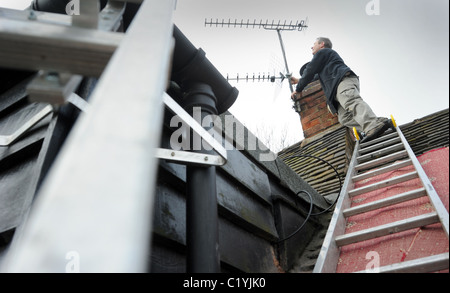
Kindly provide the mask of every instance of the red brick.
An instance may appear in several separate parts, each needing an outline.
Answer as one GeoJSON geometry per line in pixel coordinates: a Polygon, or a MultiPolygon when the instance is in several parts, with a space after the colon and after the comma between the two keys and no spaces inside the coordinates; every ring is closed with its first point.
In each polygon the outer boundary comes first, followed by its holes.
{"type": "Polygon", "coordinates": [[[319,116],[318,113],[319,112],[317,108],[316,107],[312,107],[303,111],[302,112],[301,117],[308,117],[314,115],[315,117],[319,116]]]}
{"type": "Polygon", "coordinates": [[[302,121],[303,128],[306,129],[312,128],[318,125],[320,126],[321,123],[320,119],[316,119],[318,118],[311,120],[310,122],[304,123],[302,121]]]}
{"type": "Polygon", "coordinates": [[[326,98],[323,91],[320,86],[320,82],[317,81],[310,84],[302,93],[302,98],[297,100],[300,105],[301,110],[300,114],[301,122],[304,133],[305,138],[310,137],[321,132],[326,129],[338,123],[339,123],[337,117],[329,113],[326,102],[326,98]]]}
{"type": "Polygon", "coordinates": [[[315,118],[316,118],[315,116],[311,115],[301,115],[301,120],[302,124],[304,124],[309,122],[315,118]]]}
{"type": "Polygon", "coordinates": [[[320,124],[318,125],[317,125],[311,128],[309,128],[306,130],[304,132],[305,137],[309,137],[313,136],[318,133],[320,133],[323,129],[320,124]]]}

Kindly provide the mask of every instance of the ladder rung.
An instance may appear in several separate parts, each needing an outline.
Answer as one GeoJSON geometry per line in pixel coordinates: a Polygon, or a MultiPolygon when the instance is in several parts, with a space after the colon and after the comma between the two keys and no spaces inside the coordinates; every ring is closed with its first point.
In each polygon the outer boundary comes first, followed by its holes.
{"type": "Polygon", "coordinates": [[[355,166],[355,171],[368,169],[391,162],[395,160],[403,158],[408,156],[408,154],[406,150],[402,150],[402,151],[391,154],[378,159],[363,163],[355,166]]]}
{"type": "Polygon", "coordinates": [[[400,194],[383,199],[375,201],[365,204],[346,209],[343,212],[344,217],[348,217],[359,214],[374,210],[388,206],[394,205],[403,202],[425,196],[427,195],[425,188],[421,188],[416,190],[410,191],[400,194]]]}
{"type": "Polygon", "coordinates": [[[378,149],[384,148],[393,144],[401,142],[400,136],[399,138],[398,136],[396,137],[382,142],[365,148],[361,148],[359,152],[360,155],[363,155],[367,153],[372,152],[378,149]]]}
{"type": "Polygon", "coordinates": [[[418,173],[415,171],[403,175],[388,179],[375,183],[362,187],[351,190],[348,194],[351,197],[382,188],[394,185],[403,182],[413,179],[418,178],[418,173]]]}
{"type": "Polygon", "coordinates": [[[368,172],[352,177],[353,182],[355,182],[372,177],[378,175],[391,171],[397,170],[404,167],[411,165],[412,165],[412,161],[410,159],[408,160],[407,160],[395,163],[382,168],[378,169],[368,172]]]}
{"type": "Polygon", "coordinates": [[[361,148],[365,148],[369,146],[395,137],[398,136],[397,132],[393,132],[386,135],[384,135],[380,137],[364,143],[361,143],[360,146],[361,148]]]}
{"type": "Polygon", "coordinates": [[[346,245],[362,241],[379,237],[391,234],[396,233],[415,228],[432,224],[439,222],[439,218],[436,212],[426,214],[391,223],[347,234],[335,237],[336,245],[340,247],[346,245]]]}
{"type": "MultiPolygon", "coordinates": [[[[449,268],[449,252],[421,258],[403,262],[389,265],[378,268],[378,273],[424,273],[435,272],[440,270],[444,270],[449,268]]],[[[364,273],[367,271],[359,271],[358,273],[364,273]]]]}
{"type": "Polygon", "coordinates": [[[70,72],[74,74],[97,77],[101,75],[110,58],[123,39],[124,34],[120,33],[111,32],[60,25],[27,21],[12,20],[0,18],[0,66],[4,67],[31,70],[38,70],[42,69],[61,72],[70,72]]]}
{"type": "Polygon", "coordinates": [[[402,143],[399,143],[374,152],[363,155],[358,157],[357,160],[359,162],[375,159],[379,158],[382,156],[404,149],[404,147],[402,143]]]}

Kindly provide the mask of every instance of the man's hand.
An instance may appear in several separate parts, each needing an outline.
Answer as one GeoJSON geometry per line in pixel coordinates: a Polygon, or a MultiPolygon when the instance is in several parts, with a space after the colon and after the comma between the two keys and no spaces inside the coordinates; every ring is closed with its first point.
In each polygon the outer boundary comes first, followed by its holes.
{"type": "Polygon", "coordinates": [[[295,91],[294,91],[291,96],[291,99],[295,101],[297,99],[301,98],[302,96],[301,91],[300,93],[295,91]]]}
{"type": "Polygon", "coordinates": [[[290,79],[291,84],[293,84],[293,85],[298,83],[299,81],[299,79],[292,76],[290,79]]]}

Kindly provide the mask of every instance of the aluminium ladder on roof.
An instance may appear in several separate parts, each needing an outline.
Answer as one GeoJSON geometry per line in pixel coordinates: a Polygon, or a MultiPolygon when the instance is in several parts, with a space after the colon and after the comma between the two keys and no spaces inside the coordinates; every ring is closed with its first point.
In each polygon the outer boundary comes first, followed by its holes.
{"type": "MultiPolygon", "coordinates": [[[[342,246],[380,237],[391,234],[440,222],[448,241],[449,229],[449,214],[413,152],[399,127],[395,126],[395,131],[386,134],[374,140],[364,143],[356,142],[353,154],[342,190],[333,215],[313,272],[318,273],[336,273],[342,246]],[[421,197],[428,196],[435,211],[426,214],[405,219],[351,233],[346,233],[347,217],[372,211],[421,197]],[[351,205],[351,198],[357,195],[376,190],[410,180],[418,177],[424,187],[353,207],[351,205]],[[414,172],[409,173],[358,188],[354,187],[356,181],[366,179],[405,167],[406,166],[414,166],[414,172]]],[[[449,252],[388,265],[376,268],[373,272],[431,272],[449,268],[449,252]]]]}
{"type": "Polygon", "coordinates": [[[22,218],[31,224],[18,227],[6,261],[0,262],[0,271],[15,272],[61,272],[76,267],[73,263],[82,262],[82,272],[146,272],[153,206],[158,159],[205,166],[221,166],[227,162],[227,150],[207,131],[166,93],[174,45],[172,16],[177,0],[110,0],[98,14],[99,0],[80,0],[80,15],[68,15],[29,10],[22,11],[0,8],[0,67],[40,72],[27,86],[29,100],[49,105],[11,135],[0,135],[0,146],[10,145],[44,117],[57,110],[59,105],[69,102],[83,111],[51,169],[30,214],[22,218]],[[198,134],[218,155],[179,151],[159,147],[164,106],[198,134]],[[83,76],[98,77],[98,82],[87,103],[74,93],[83,76]],[[142,3],[125,34],[118,31],[125,9],[125,2],[142,3]],[[120,231],[120,241],[115,241],[120,231]]]}
{"type": "MultiPolygon", "coordinates": [[[[154,187],[158,167],[157,149],[162,130],[163,100],[169,73],[173,44],[173,25],[172,16],[176,0],[160,1],[156,0],[130,1],[143,3],[126,33],[113,32],[110,23],[118,24],[123,14],[123,1],[108,1],[108,5],[97,15],[94,9],[82,10],[96,4],[97,0],[81,0],[80,21],[98,19],[98,27],[86,27],[70,16],[29,10],[19,11],[0,8],[0,66],[9,68],[50,71],[77,75],[101,77],[89,99],[90,110],[79,117],[47,176],[25,225],[16,228],[15,237],[1,268],[7,272],[73,272],[77,271],[86,272],[141,272],[146,271],[153,209],[154,187]]],[[[53,90],[50,84],[46,91],[53,90]]]]}

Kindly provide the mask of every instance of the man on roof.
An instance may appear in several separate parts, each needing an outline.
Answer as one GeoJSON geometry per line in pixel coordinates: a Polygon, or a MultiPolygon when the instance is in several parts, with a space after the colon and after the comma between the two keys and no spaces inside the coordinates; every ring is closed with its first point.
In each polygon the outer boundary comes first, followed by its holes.
{"type": "Polygon", "coordinates": [[[300,71],[301,78],[291,77],[291,84],[297,84],[296,88],[291,97],[292,99],[301,98],[302,91],[309,83],[315,79],[317,73],[323,90],[327,99],[327,104],[329,109],[332,114],[337,114],[340,124],[353,129],[353,126],[364,137],[361,142],[372,140],[382,135],[388,128],[393,127],[390,119],[376,116],[368,104],[361,98],[359,90],[360,89],[359,78],[344,62],[337,52],[333,50],[331,41],[328,38],[320,37],[316,39],[312,49],[313,59],[302,67],[300,71]]]}

